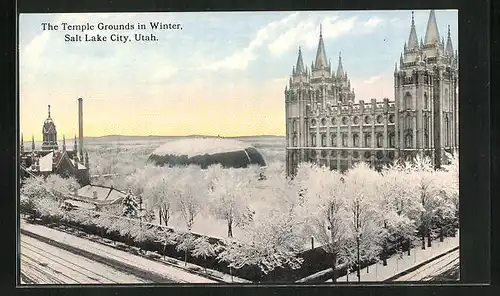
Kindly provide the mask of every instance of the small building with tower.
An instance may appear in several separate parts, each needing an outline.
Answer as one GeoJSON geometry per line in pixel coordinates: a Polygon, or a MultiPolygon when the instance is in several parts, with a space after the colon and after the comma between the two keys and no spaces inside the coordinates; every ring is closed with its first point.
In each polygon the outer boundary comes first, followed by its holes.
{"type": "Polygon", "coordinates": [[[57,138],[57,131],[56,126],[50,112],[50,104],[48,107],[48,118],[43,122],[42,133],[42,144],[40,149],[36,148],[34,138],[32,136],[31,149],[27,150],[24,144],[23,135],[21,135],[20,154],[20,170],[21,180],[31,175],[40,176],[47,176],[51,174],[57,174],[64,178],[73,177],[83,186],[90,184],[88,152],[83,148],[83,122],[82,99],[78,99],[79,135],[78,143],[75,135],[72,147],[67,145],[65,135],[63,135],[62,144],[60,148],[57,138]]]}

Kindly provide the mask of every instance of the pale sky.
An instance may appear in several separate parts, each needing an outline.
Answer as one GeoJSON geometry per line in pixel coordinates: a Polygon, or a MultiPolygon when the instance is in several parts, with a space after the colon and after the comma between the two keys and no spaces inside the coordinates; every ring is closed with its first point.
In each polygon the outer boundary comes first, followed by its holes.
{"type": "MultiPolygon", "coordinates": [[[[108,14],[22,14],[19,21],[20,89],[20,130],[27,141],[34,135],[36,141],[41,139],[42,125],[47,116],[47,105],[51,104],[51,116],[56,124],[59,139],[72,138],[78,132],[77,99],[83,97],[85,136],[122,135],[187,135],[196,134],[230,136],[269,135],[285,135],[284,89],[297,58],[298,46],[302,47],[305,65],[310,66],[315,57],[321,23],[327,56],[336,70],[339,52],[356,94],[356,100],[387,97],[393,100],[393,71],[410,31],[411,11],[336,11],[304,12],[217,12],[108,14]],[[113,32],[133,37],[135,33],[154,34],[159,40],[155,42],[64,42],[64,34],[80,32],[42,30],[42,22],[81,24],[90,23],[96,25],[100,22],[107,24],[145,23],[149,29],[125,31],[92,31],[86,33],[110,36],[113,32]],[[150,30],[149,21],[181,24],[183,30],[150,30]]],[[[451,25],[451,34],[454,48],[458,50],[458,10],[438,11],[436,15],[440,36],[447,37],[447,26],[451,25]]],[[[415,11],[415,21],[418,39],[424,38],[429,10],[415,11]]]]}

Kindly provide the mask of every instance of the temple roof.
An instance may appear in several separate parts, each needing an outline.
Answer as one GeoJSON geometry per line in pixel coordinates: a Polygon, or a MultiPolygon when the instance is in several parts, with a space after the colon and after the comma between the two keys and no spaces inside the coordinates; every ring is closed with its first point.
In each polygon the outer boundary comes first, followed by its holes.
{"type": "Polygon", "coordinates": [[[328,64],[327,63],[326,53],[325,50],[324,43],[322,35],[322,30],[320,25],[320,31],[319,42],[317,50],[316,58],[315,63],[315,67],[316,69],[320,69],[327,68],[328,64]]]}
{"type": "Polygon", "coordinates": [[[418,48],[418,40],[415,27],[414,17],[414,13],[412,11],[412,20],[409,38],[407,47],[411,50],[414,49],[418,48]]]}
{"type": "Polygon", "coordinates": [[[439,33],[434,10],[431,10],[429,16],[425,38],[425,44],[434,44],[439,43],[440,40],[439,33]]]}
{"type": "Polygon", "coordinates": [[[299,46],[299,49],[297,61],[295,69],[295,74],[297,75],[301,75],[305,73],[305,69],[302,56],[301,48],[299,46]]]}

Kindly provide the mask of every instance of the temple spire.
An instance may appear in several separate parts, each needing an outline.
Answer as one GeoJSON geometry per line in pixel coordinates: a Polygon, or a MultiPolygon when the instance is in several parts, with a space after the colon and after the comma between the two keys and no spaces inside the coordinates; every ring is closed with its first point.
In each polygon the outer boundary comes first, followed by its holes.
{"type": "Polygon", "coordinates": [[[417,49],[418,47],[418,40],[415,27],[414,17],[414,13],[412,10],[412,19],[410,33],[407,48],[410,50],[417,49]]]}
{"type": "Polygon", "coordinates": [[[66,149],[65,136],[63,133],[63,151],[66,151],[66,149]]]}
{"type": "Polygon", "coordinates": [[[336,74],[337,78],[341,78],[344,77],[344,73],[341,57],[341,52],[339,52],[338,66],[336,74]]]}
{"type": "Polygon", "coordinates": [[[32,135],[32,151],[35,151],[35,146],[34,135],[32,135]]]}
{"type": "Polygon", "coordinates": [[[326,55],[323,38],[322,35],[322,27],[320,23],[320,34],[315,63],[315,69],[323,69],[327,67],[327,60],[326,55]]]}
{"type": "Polygon", "coordinates": [[[431,44],[435,44],[439,43],[440,40],[439,33],[434,10],[431,10],[429,16],[426,33],[425,36],[425,43],[426,45],[431,44]]]}
{"type": "Polygon", "coordinates": [[[301,49],[299,45],[298,56],[297,61],[295,69],[295,75],[300,75],[305,74],[305,69],[302,56],[301,49]]]}
{"type": "Polygon", "coordinates": [[[48,105],[48,118],[50,118],[51,117],[50,112],[50,105],[48,105]]]}

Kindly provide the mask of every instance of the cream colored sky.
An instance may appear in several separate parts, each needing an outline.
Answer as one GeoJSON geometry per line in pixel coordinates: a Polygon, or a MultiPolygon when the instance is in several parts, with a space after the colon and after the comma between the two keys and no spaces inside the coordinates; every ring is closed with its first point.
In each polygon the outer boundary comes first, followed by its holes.
{"type": "Polygon", "coordinates": [[[83,99],[84,121],[84,134],[88,136],[97,136],[121,134],[132,135],[190,135],[194,134],[231,136],[258,135],[284,135],[284,123],[283,86],[285,82],[271,81],[257,90],[251,90],[243,85],[225,91],[224,95],[219,93],[223,91],[208,91],[203,88],[177,86],[180,91],[165,92],[152,88],[145,91],[124,91],[119,88],[106,90],[109,94],[117,93],[103,98],[83,89],[79,92],[69,90],[49,91],[44,93],[28,90],[20,94],[24,99],[21,105],[21,129],[24,133],[25,140],[31,139],[31,135],[28,131],[33,130],[36,139],[41,139],[42,124],[47,117],[47,105],[51,103],[51,116],[56,124],[59,139],[63,134],[72,139],[78,130],[77,97],[71,94],[80,94],[83,99]],[[252,100],[241,100],[240,95],[250,93],[257,96],[252,100]]]}

